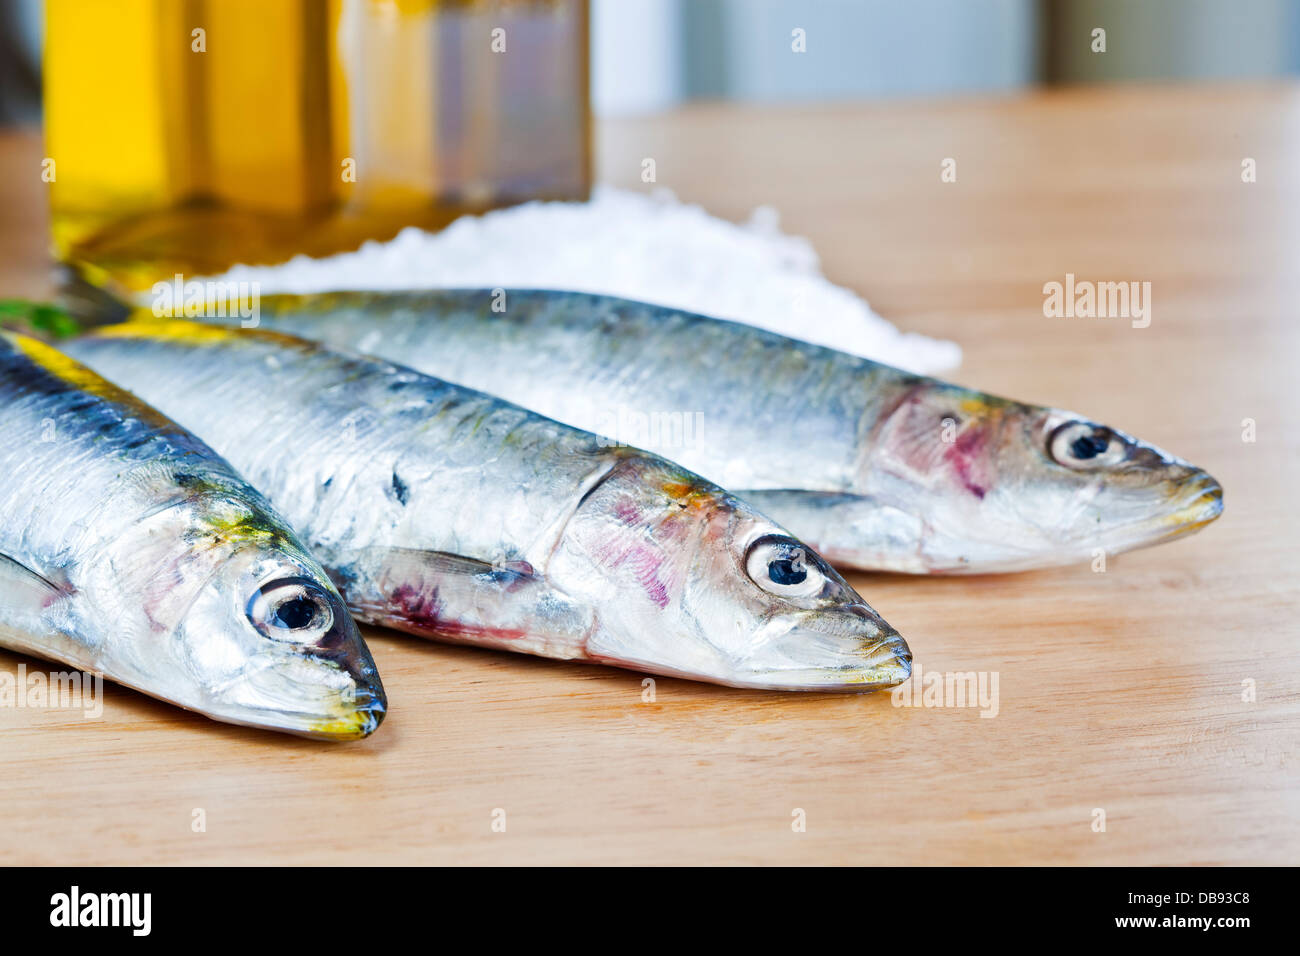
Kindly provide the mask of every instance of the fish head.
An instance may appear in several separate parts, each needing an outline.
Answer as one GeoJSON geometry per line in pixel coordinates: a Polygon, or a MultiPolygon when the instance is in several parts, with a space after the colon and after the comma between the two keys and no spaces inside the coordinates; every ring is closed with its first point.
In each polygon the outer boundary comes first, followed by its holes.
{"type": "Polygon", "coordinates": [[[627,455],[588,492],[567,525],[547,572],[569,594],[579,594],[595,608],[597,621],[586,649],[592,657],[615,665],[742,687],[795,690],[868,691],[900,683],[910,675],[911,655],[903,639],[814,551],[747,504],[701,478],[652,455],[627,455]]]}
{"type": "Polygon", "coordinates": [[[934,382],[913,391],[879,429],[872,463],[861,477],[878,501],[910,510],[920,520],[919,550],[931,571],[1000,571],[1067,563],[1145,546],[1204,527],[1222,512],[1222,486],[1205,471],[1129,434],[1070,412],[1009,401],[934,382]]]}
{"type": "Polygon", "coordinates": [[[386,700],[375,665],[341,597],[323,573],[309,563],[286,555],[253,552],[232,561],[203,590],[180,623],[179,637],[196,672],[206,676],[207,711],[225,720],[326,739],[344,740],[365,737],[377,728],[385,713],[386,700]]]}
{"type": "Polygon", "coordinates": [[[145,603],[152,626],[164,635],[175,664],[175,701],[227,722],[277,730],[320,739],[341,740],[363,738],[377,728],[386,711],[386,698],[373,659],[335,586],[277,515],[248,501],[247,495],[227,497],[212,487],[182,501],[143,529],[159,546],[174,549],[178,540],[184,550],[167,554],[165,562],[150,561],[152,584],[145,603]]]}

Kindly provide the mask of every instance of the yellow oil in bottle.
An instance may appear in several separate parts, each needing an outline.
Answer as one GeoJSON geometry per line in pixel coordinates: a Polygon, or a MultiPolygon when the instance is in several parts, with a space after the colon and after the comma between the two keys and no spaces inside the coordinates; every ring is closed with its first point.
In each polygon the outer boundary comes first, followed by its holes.
{"type": "Polygon", "coordinates": [[[353,248],[366,238],[388,238],[405,225],[438,228],[458,215],[529,198],[585,197],[590,183],[586,0],[441,0],[51,0],[47,0],[45,78],[47,154],[54,162],[51,190],[53,240],[57,256],[85,278],[120,294],[136,292],[165,277],[213,275],[236,263],[265,263],[353,248]]]}

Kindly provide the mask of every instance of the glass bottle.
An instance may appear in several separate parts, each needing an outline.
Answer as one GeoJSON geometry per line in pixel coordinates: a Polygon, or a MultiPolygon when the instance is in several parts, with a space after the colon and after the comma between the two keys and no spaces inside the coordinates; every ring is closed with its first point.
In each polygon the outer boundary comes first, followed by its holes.
{"type": "Polygon", "coordinates": [[[391,236],[407,225],[438,228],[460,215],[532,198],[585,198],[591,180],[586,1],[576,0],[118,0],[46,0],[45,127],[51,170],[52,235],[56,255],[79,276],[118,295],[137,293],[163,278],[213,275],[236,263],[276,263],[299,253],[320,256],[391,236]]]}

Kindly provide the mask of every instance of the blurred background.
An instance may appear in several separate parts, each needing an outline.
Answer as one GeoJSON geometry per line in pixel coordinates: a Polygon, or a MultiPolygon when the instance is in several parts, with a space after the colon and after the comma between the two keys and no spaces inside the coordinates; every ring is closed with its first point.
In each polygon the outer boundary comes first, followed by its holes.
{"type": "Polygon", "coordinates": [[[599,114],[658,110],[695,97],[778,102],[897,96],[940,96],[973,92],[1012,91],[1036,85],[1136,80],[1183,81],[1292,75],[1300,71],[1300,5],[1292,0],[911,0],[596,0],[592,8],[593,100],[599,114]],[[789,33],[793,26],[805,29],[810,57],[789,57],[789,33]],[[1106,56],[1092,55],[1092,29],[1107,30],[1106,56]]]}
{"type": "Polygon", "coordinates": [[[0,0],[0,125],[21,128],[34,149],[38,123],[53,252],[71,282],[127,295],[175,273],[216,275],[236,263],[279,263],[297,254],[326,255],[415,226],[436,231],[459,217],[532,199],[583,200],[594,184],[593,123],[659,114],[699,101],[766,104],[1011,95],[1047,86],[1128,82],[1194,83],[1281,78],[1300,75],[1300,0],[486,0],[0,0]]]}
{"type": "MultiPolygon", "coordinates": [[[[591,0],[591,99],[597,115],[624,115],[661,110],[691,99],[717,98],[762,102],[901,96],[931,96],[1021,89],[1035,85],[1139,80],[1178,81],[1275,77],[1300,74],[1300,3],[1290,0],[833,0],[591,0]],[[789,35],[794,26],[805,30],[807,47],[816,56],[790,57],[789,35]],[[1089,46],[1092,29],[1107,29],[1107,56],[1094,56],[1089,46]]],[[[36,121],[40,106],[40,58],[43,0],[0,0],[0,122],[36,121]]]]}

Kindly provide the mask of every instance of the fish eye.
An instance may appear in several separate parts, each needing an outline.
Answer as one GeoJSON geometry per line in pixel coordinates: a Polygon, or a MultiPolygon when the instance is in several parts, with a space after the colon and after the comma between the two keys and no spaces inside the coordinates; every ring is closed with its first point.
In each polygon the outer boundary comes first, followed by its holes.
{"type": "Polygon", "coordinates": [[[809,597],[820,594],[827,580],[819,567],[817,559],[798,541],[788,537],[768,536],[757,540],[750,548],[746,558],[746,573],[762,589],[772,594],[785,597],[809,597]]]}
{"type": "Polygon", "coordinates": [[[328,595],[309,578],[293,577],[274,580],[259,587],[249,601],[246,613],[253,626],[265,636],[274,639],[297,641],[309,641],[328,632],[333,624],[333,613],[328,595]]]}
{"type": "Polygon", "coordinates": [[[1068,467],[1082,470],[1113,466],[1123,461],[1128,456],[1127,442],[1108,428],[1090,423],[1077,421],[1063,424],[1054,431],[1049,441],[1050,456],[1058,463],[1068,467]]]}

